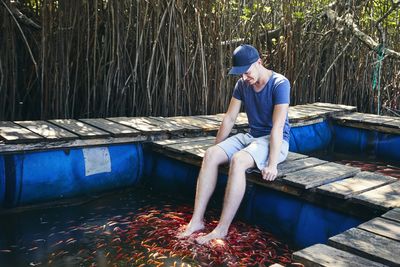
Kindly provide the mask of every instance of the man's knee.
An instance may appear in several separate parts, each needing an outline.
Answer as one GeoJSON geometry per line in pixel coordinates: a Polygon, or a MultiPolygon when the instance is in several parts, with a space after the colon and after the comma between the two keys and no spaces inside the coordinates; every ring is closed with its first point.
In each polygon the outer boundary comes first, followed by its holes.
{"type": "Polygon", "coordinates": [[[219,165],[228,160],[227,156],[223,150],[223,149],[215,145],[206,150],[203,160],[205,163],[210,164],[215,164],[219,165]]]}
{"type": "Polygon", "coordinates": [[[231,160],[230,167],[232,170],[241,171],[245,171],[249,168],[250,168],[254,165],[254,161],[250,154],[244,151],[239,151],[233,155],[231,160]]]}

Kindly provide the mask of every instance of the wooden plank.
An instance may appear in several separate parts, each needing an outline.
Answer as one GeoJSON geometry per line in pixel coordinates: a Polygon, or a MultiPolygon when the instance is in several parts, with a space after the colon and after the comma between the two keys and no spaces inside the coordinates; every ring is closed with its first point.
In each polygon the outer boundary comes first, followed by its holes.
{"type": "Polygon", "coordinates": [[[391,127],[396,129],[400,129],[400,118],[393,117],[394,119],[394,120],[387,122],[383,123],[385,124],[385,126],[391,127]]]}
{"type": "Polygon", "coordinates": [[[157,125],[162,128],[167,128],[168,131],[171,132],[183,131],[188,132],[198,132],[202,130],[198,127],[192,125],[179,123],[176,122],[171,120],[168,120],[168,118],[162,117],[151,117],[149,118],[155,121],[153,122],[157,122],[156,126],[157,125]]]}
{"type": "MultiPolygon", "coordinates": [[[[189,161],[194,161],[196,166],[200,164],[205,152],[207,148],[213,145],[215,137],[211,138],[204,139],[195,143],[193,142],[175,143],[159,146],[161,145],[156,145],[153,150],[184,162],[187,162],[187,159],[191,159],[189,161]],[[184,146],[185,149],[182,149],[181,146],[184,146]]],[[[188,163],[194,163],[190,162],[188,163]]]]}
{"type": "Polygon", "coordinates": [[[320,123],[324,121],[324,118],[318,118],[314,119],[306,120],[297,121],[290,123],[292,129],[293,128],[305,126],[307,126],[320,123]]]}
{"type": "Polygon", "coordinates": [[[329,116],[343,114],[347,113],[354,112],[356,111],[356,107],[352,107],[345,109],[340,107],[334,106],[329,106],[321,105],[314,103],[310,104],[307,105],[310,106],[311,106],[328,111],[329,111],[329,116]]]}
{"type": "Polygon", "coordinates": [[[80,138],[78,136],[66,130],[48,122],[44,121],[16,121],[15,123],[20,125],[28,129],[33,132],[46,138],[47,139],[68,140],[80,138]]]}
{"type": "MultiPolygon", "coordinates": [[[[279,164],[278,165],[277,170],[278,168],[278,173],[277,178],[281,178],[289,173],[295,172],[300,170],[327,163],[327,161],[325,161],[315,158],[307,157],[309,158],[304,158],[293,161],[289,161],[287,160],[279,164]]],[[[257,168],[252,168],[248,170],[247,169],[247,173],[259,173],[260,175],[261,171],[257,168]]]]}
{"type": "Polygon", "coordinates": [[[291,161],[295,160],[302,159],[309,157],[309,156],[302,154],[293,152],[289,152],[287,157],[286,160],[287,161],[291,161]]]}
{"type": "Polygon", "coordinates": [[[396,178],[375,173],[363,171],[363,172],[358,173],[353,177],[338,181],[318,187],[317,192],[330,195],[341,198],[347,199],[357,194],[361,194],[362,193],[393,182],[397,181],[396,178]]]}
{"type": "Polygon", "coordinates": [[[43,139],[43,137],[36,134],[31,131],[16,124],[12,122],[6,121],[0,121],[0,136],[5,142],[6,143],[22,143],[36,141],[43,139]]]}
{"type": "Polygon", "coordinates": [[[180,143],[176,144],[165,145],[164,148],[169,150],[172,151],[180,153],[188,153],[188,151],[192,151],[195,149],[204,148],[206,149],[211,146],[214,145],[215,141],[215,137],[214,139],[210,139],[200,140],[184,143],[180,143]]]}
{"type": "Polygon", "coordinates": [[[309,168],[323,164],[325,164],[328,162],[326,161],[311,157],[307,157],[309,158],[305,158],[292,161],[285,161],[278,165],[278,172],[282,175],[286,175],[286,174],[309,168]]]}
{"type": "Polygon", "coordinates": [[[349,114],[336,116],[332,116],[336,124],[363,129],[379,131],[380,132],[395,134],[400,134],[400,121],[398,118],[387,116],[383,116],[374,114],[358,113],[352,113],[354,114],[349,114]]]}
{"type": "Polygon", "coordinates": [[[205,153],[207,149],[213,145],[214,144],[205,144],[202,146],[198,146],[194,148],[186,150],[186,154],[187,153],[195,157],[199,158],[203,158],[205,153]]]}
{"type": "Polygon", "coordinates": [[[215,122],[221,123],[223,119],[224,115],[224,113],[219,113],[221,114],[207,115],[201,115],[197,117],[203,118],[208,120],[217,121],[215,122]]]}
{"type": "Polygon", "coordinates": [[[303,120],[310,120],[319,118],[319,115],[315,114],[311,114],[305,111],[297,110],[293,108],[289,107],[288,115],[289,121],[290,123],[294,123],[303,120]]]}
{"type": "Polygon", "coordinates": [[[334,120],[336,120],[346,122],[357,122],[364,123],[368,125],[372,124],[377,125],[387,125],[389,126],[391,122],[395,121],[395,117],[385,116],[373,114],[361,113],[356,112],[354,113],[341,115],[337,115],[333,116],[334,120]]]}
{"type": "Polygon", "coordinates": [[[217,131],[219,128],[219,124],[218,122],[204,119],[199,118],[201,117],[190,116],[186,117],[180,116],[176,116],[178,117],[168,117],[168,120],[170,120],[180,124],[186,124],[195,126],[203,130],[204,131],[217,131]]]}
{"type": "Polygon", "coordinates": [[[329,103],[320,102],[316,102],[312,104],[316,106],[326,107],[335,108],[345,110],[352,111],[356,111],[358,107],[345,105],[329,103]]]}
{"type": "Polygon", "coordinates": [[[341,125],[343,126],[356,128],[369,130],[372,131],[376,131],[384,133],[395,134],[397,135],[400,134],[400,127],[396,127],[392,126],[392,122],[388,122],[384,125],[368,124],[369,123],[359,122],[351,122],[347,121],[335,120],[335,124],[341,125]]]}
{"type": "Polygon", "coordinates": [[[110,136],[110,134],[106,132],[87,124],[73,119],[58,119],[54,120],[49,120],[49,122],[67,130],[74,133],[75,134],[82,138],[101,138],[105,137],[110,136]]]}
{"type": "Polygon", "coordinates": [[[334,266],[338,266],[345,267],[343,266],[354,267],[363,267],[367,266],[374,267],[382,267],[387,265],[381,264],[350,253],[346,251],[340,250],[336,248],[322,244],[316,244],[294,253],[293,254],[293,259],[295,262],[299,262],[307,266],[313,267],[316,266],[324,266],[329,267],[334,266]]]}
{"type": "Polygon", "coordinates": [[[96,118],[98,119],[80,119],[80,121],[93,126],[99,128],[104,131],[111,133],[111,135],[115,137],[130,136],[136,136],[140,134],[140,131],[137,130],[112,121],[101,118],[96,118]]]}
{"type": "Polygon", "coordinates": [[[356,228],[352,228],[342,233],[328,239],[328,244],[335,247],[374,261],[393,266],[400,266],[400,242],[395,241],[391,239],[384,237],[356,228]]]}
{"type": "Polygon", "coordinates": [[[0,145],[0,154],[13,154],[23,152],[44,151],[66,149],[85,147],[98,146],[139,142],[149,141],[149,139],[158,138],[168,138],[164,135],[152,136],[139,135],[134,137],[121,137],[117,138],[109,137],[105,138],[89,139],[75,139],[59,142],[42,142],[23,144],[6,144],[0,145]]]}
{"type": "Polygon", "coordinates": [[[377,217],[373,219],[358,226],[358,228],[368,231],[372,233],[386,237],[398,241],[400,241],[400,223],[398,222],[392,221],[377,217]]]}
{"type": "Polygon", "coordinates": [[[293,106],[293,108],[294,110],[306,113],[308,113],[312,114],[317,115],[320,117],[326,117],[329,115],[330,111],[323,109],[320,108],[316,106],[302,105],[295,105],[297,106],[293,106]]]}
{"type": "Polygon", "coordinates": [[[368,191],[359,195],[354,196],[351,200],[360,203],[373,207],[384,209],[400,207],[400,181],[399,181],[368,191]]]}
{"type": "Polygon", "coordinates": [[[208,140],[215,140],[215,137],[213,136],[206,136],[202,137],[199,137],[172,139],[163,140],[151,142],[156,146],[162,147],[174,144],[181,144],[194,142],[208,140]]]}
{"type": "Polygon", "coordinates": [[[400,222],[400,208],[396,208],[394,209],[393,209],[389,211],[382,215],[383,218],[389,219],[395,221],[400,222]]]}
{"type": "MultiPolygon", "coordinates": [[[[240,112],[242,113],[239,113],[235,122],[235,128],[241,128],[248,127],[248,120],[247,116],[245,112],[240,112]]],[[[225,114],[226,113],[218,113],[220,114],[210,115],[205,115],[199,116],[199,117],[215,121],[221,123],[225,114]]]]}
{"type": "Polygon", "coordinates": [[[164,133],[168,131],[164,128],[160,127],[157,125],[155,125],[153,121],[145,117],[114,117],[110,118],[106,118],[109,120],[135,129],[147,134],[164,133]]]}
{"type": "Polygon", "coordinates": [[[235,122],[235,125],[238,127],[248,127],[248,118],[246,113],[244,112],[240,112],[242,113],[239,113],[237,118],[235,122]]]}
{"type": "Polygon", "coordinates": [[[331,162],[329,163],[301,170],[296,172],[290,173],[282,179],[287,183],[303,188],[307,189],[316,187],[339,180],[352,176],[359,172],[361,170],[358,168],[352,167],[331,162]]]}

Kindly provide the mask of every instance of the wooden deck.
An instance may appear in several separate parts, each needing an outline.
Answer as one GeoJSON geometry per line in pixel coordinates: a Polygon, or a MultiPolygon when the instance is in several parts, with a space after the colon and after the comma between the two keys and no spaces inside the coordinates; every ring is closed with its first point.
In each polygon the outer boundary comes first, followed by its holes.
{"type": "Polygon", "coordinates": [[[345,126],[363,129],[370,130],[374,130],[385,133],[400,134],[400,118],[396,117],[384,116],[354,112],[355,113],[343,114],[336,114],[332,116],[332,119],[338,124],[345,126]]]}
{"type": "MultiPolygon", "coordinates": [[[[258,172],[247,174],[247,180],[253,183],[284,192],[313,203],[348,214],[368,218],[373,214],[378,214],[390,210],[383,215],[367,222],[329,239],[328,245],[318,244],[294,253],[294,260],[303,263],[308,266],[400,266],[400,255],[395,253],[400,250],[400,182],[395,178],[374,173],[361,171],[357,168],[338,164],[299,154],[290,152],[287,160],[278,166],[279,176],[274,182],[267,182],[261,179],[261,175],[258,172]]],[[[153,141],[153,150],[169,157],[191,164],[200,166],[202,159],[207,148],[213,145],[215,137],[197,137],[171,140],[153,141]]],[[[222,166],[220,172],[228,173],[228,166],[222,166]]]]}
{"type": "MultiPolygon", "coordinates": [[[[326,245],[318,244],[294,253],[294,259],[309,266],[400,266],[399,254],[400,248],[400,181],[392,177],[361,171],[357,168],[346,166],[295,153],[289,153],[288,159],[278,167],[280,176],[273,183],[262,180],[260,174],[255,172],[247,175],[248,181],[289,194],[313,203],[363,218],[370,218],[372,213],[379,217],[331,238],[326,245]]],[[[150,142],[154,150],[167,156],[190,164],[199,165],[207,148],[213,145],[216,134],[224,114],[181,117],[127,117],[71,120],[26,121],[0,122],[0,154],[5,154],[91,146],[138,142],[150,142]]],[[[315,103],[290,107],[289,116],[292,127],[299,127],[320,122],[328,118],[333,119],[337,124],[366,129],[371,129],[387,133],[400,134],[400,119],[356,113],[354,107],[324,103],[315,103]]],[[[245,131],[248,126],[247,117],[242,112],[235,123],[234,132],[245,131]]],[[[227,166],[223,166],[220,171],[227,172],[227,166]]]]}
{"type": "MultiPolygon", "coordinates": [[[[179,117],[125,117],[90,119],[62,119],[43,121],[0,121],[0,154],[43,150],[68,148],[137,142],[184,137],[208,135],[216,133],[223,118],[223,114],[179,117]]],[[[289,118],[293,128],[320,122],[326,118],[345,114],[355,111],[355,107],[322,103],[311,104],[289,107],[289,118]]],[[[248,127],[247,117],[244,113],[240,113],[234,127],[234,131],[240,131],[248,127]]]]}

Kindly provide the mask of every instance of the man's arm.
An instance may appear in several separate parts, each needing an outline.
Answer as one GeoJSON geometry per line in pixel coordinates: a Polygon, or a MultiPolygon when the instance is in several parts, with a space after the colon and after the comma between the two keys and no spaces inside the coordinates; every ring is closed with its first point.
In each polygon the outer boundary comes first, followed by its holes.
{"type": "Polygon", "coordinates": [[[268,161],[268,166],[263,169],[262,172],[263,179],[267,180],[272,181],[276,178],[277,174],[277,168],[279,157],[280,152],[283,139],[283,131],[285,123],[289,105],[287,104],[279,104],[274,106],[273,117],[272,119],[273,125],[270,136],[269,154],[268,161]]]}
{"type": "Polygon", "coordinates": [[[217,144],[221,142],[226,139],[229,135],[233,127],[241,107],[241,101],[233,97],[232,97],[227,111],[225,114],[219,129],[216,137],[215,144],[217,144]]]}

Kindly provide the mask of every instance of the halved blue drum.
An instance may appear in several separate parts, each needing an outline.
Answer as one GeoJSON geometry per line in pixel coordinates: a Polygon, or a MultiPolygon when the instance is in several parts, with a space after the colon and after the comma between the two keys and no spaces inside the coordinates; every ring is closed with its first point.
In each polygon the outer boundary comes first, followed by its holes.
{"type": "Polygon", "coordinates": [[[104,147],[96,147],[72,149],[26,153],[6,156],[7,177],[5,197],[5,206],[10,207],[15,207],[23,205],[80,196],[89,195],[120,188],[131,186],[136,184],[142,176],[143,164],[143,153],[141,144],[126,144],[122,145],[115,145],[104,147]]]}

